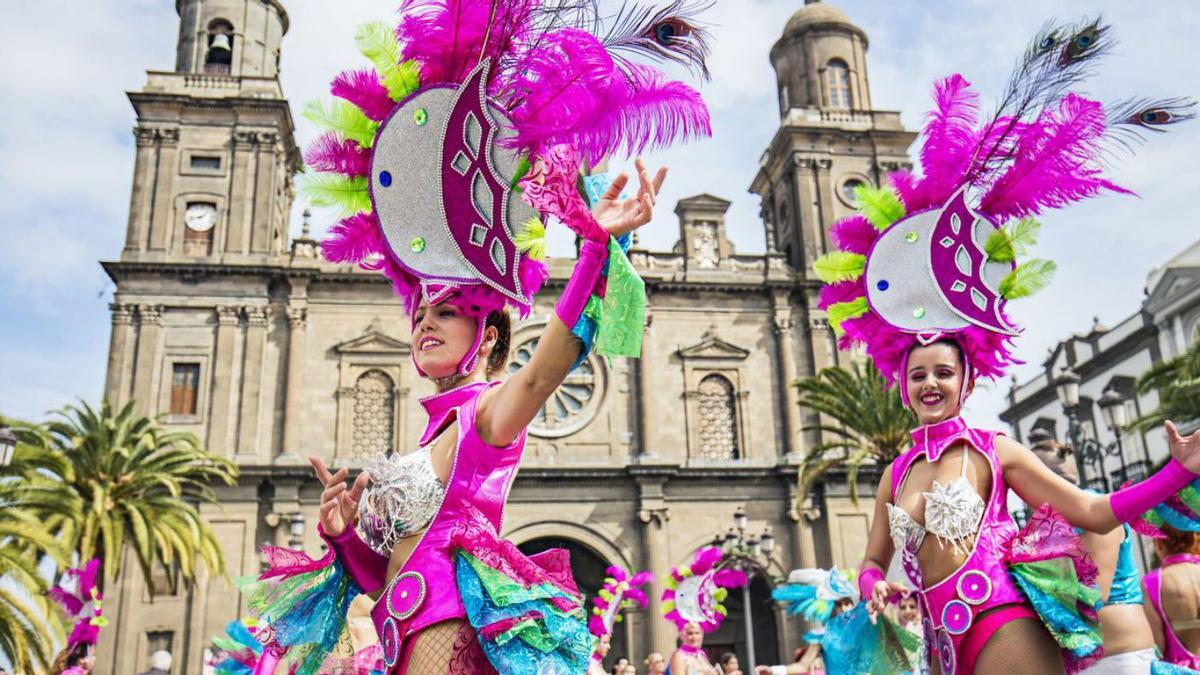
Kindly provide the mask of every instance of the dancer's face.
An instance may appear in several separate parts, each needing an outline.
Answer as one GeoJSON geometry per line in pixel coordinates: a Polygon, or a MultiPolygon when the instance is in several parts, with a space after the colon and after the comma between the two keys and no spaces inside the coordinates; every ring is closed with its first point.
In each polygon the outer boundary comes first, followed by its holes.
{"type": "MultiPolygon", "coordinates": [[[[432,305],[422,301],[415,313],[412,340],[416,363],[429,378],[436,380],[451,377],[456,374],[458,367],[474,344],[479,320],[467,314],[462,308],[451,302],[432,305]]],[[[485,362],[489,337],[494,343],[496,328],[487,328],[479,356],[480,363],[485,362]]]]}
{"type": "MultiPolygon", "coordinates": [[[[909,403],[922,425],[937,423],[957,415],[961,407],[960,395],[964,374],[962,360],[956,348],[950,344],[939,342],[926,346],[918,346],[910,352],[907,362],[907,371],[904,385],[907,389],[909,403]]],[[[968,384],[967,393],[974,387],[968,384]]]]}
{"type": "Polygon", "coordinates": [[[656,652],[651,654],[646,658],[647,672],[651,675],[660,675],[665,672],[665,659],[662,654],[656,652]]]}
{"type": "Polygon", "coordinates": [[[899,604],[899,618],[902,625],[914,623],[920,620],[920,617],[916,597],[909,597],[901,600],[899,604]]]}
{"type": "Polygon", "coordinates": [[[687,623],[681,631],[681,639],[683,644],[690,647],[698,647],[702,645],[703,639],[703,633],[699,626],[693,623],[687,623]]]}
{"type": "Polygon", "coordinates": [[[595,651],[601,658],[606,657],[610,650],[611,646],[611,637],[608,635],[604,635],[599,640],[595,651]]]}

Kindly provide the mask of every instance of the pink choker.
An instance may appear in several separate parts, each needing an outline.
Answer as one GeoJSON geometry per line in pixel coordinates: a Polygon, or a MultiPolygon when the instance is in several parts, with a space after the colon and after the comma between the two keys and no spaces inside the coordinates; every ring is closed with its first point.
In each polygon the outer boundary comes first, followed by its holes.
{"type": "Polygon", "coordinates": [[[679,650],[686,654],[693,655],[699,655],[704,654],[704,650],[700,647],[693,647],[686,645],[680,645],[679,650]]]}
{"type": "Polygon", "coordinates": [[[1170,565],[1186,563],[1200,564],[1200,555],[1188,553],[1171,554],[1163,559],[1162,560],[1160,566],[1164,568],[1170,565]]]}

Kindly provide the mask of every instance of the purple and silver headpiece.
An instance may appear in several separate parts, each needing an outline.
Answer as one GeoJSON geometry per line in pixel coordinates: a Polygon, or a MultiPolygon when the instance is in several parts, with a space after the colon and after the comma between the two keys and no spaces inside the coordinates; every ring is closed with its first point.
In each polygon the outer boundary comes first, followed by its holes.
{"type": "MultiPolygon", "coordinates": [[[[708,112],[696,91],[631,58],[638,55],[679,62],[705,74],[706,36],[691,17],[711,2],[674,1],[664,8],[628,5],[615,18],[602,22],[589,4],[560,7],[534,0],[404,0],[396,28],[377,22],[361,27],[356,37],[358,48],[375,68],[343,72],[332,83],[333,102],[309,105],[304,114],[328,132],[308,149],[302,187],[313,204],[341,209],[344,217],[321,247],[326,258],[386,273],[411,316],[420,302],[454,301],[479,319],[508,305],[527,315],[547,274],[544,259],[544,220],[552,217],[580,233],[594,233],[598,227],[577,187],[580,170],[614,154],[630,155],[710,133],[708,112]],[[587,31],[601,27],[602,36],[587,31]]],[[[475,349],[459,367],[465,373],[475,364],[475,349]]]]}
{"type": "Polygon", "coordinates": [[[1129,193],[1103,175],[1102,159],[1115,147],[1128,149],[1148,131],[1162,132],[1165,126],[1194,116],[1194,102],[1183,99],[1150,100],[1134,99],[1108,107],[1069,91],[1083,81],[1110,44],[1109,28],[1095,21],[1076,26],[1049,24],[1034,37],[1011,78],[994,115],[980,122],[978,96],[962,76],[954,75],[934,84],[936,109],[929,113],[920,154],[922,175],[899,171],[888,174],[886,187],[862,186],[856,192],[860,213],[836,223],[830,231],[839,248],[814,262],[814,272],[825,283],[818,307],[825,310],[844,350],[861,344],[890,384],[901,380],[912,346],[950,339],[961,348],[967,372],[963,386],[980,376],[997,379],[1015,362],[1012,340],[1020,331],[1006,311],[1007,302],[1035,293],[1047,283],[1055,268],[1050,260],[1016,261],[1035,243],[1040,224],[1032,217],[1106,191],[1129,193]]]}

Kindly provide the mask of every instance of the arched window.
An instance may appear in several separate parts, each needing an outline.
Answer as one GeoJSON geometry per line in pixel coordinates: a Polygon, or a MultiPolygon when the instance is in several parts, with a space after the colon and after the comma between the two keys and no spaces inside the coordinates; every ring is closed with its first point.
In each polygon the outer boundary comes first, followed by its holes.
{"type": "Polygon", "coordinates": [[[222,19],[217,19],[209,23],[208,31],[204,70],[207,73],[220,74],[229,74],[231,70],[233,47],[234,33],[232,24],[222,19]]]}
{"type": "Polygon", "coordinates": [[[850,86],[849,69],[845,62],[838,60],[833,60],[828,63],[826,70],[827,85],[829,100],[829,108],[850,109],[852,105],[850,86]]]}
{"type": "Polygon", "coordinates": [[[703,377],[698,388],[699,416],[700,420],[699,439],[699,457],[703,459],[716,460],[740,459],[741,455],[738,442],[736,400],[734,388],[728,379],[716,374],[703,377]]]}
{"type": "Polygon", "coordinates": [[[393,381],[387,374],[379,370],[370,370],[359,377],[354,387],[353,434],[353,451],[357,456],[370,458],[378,454],[389,454],[394,448],[395,394],[393,381]]]}

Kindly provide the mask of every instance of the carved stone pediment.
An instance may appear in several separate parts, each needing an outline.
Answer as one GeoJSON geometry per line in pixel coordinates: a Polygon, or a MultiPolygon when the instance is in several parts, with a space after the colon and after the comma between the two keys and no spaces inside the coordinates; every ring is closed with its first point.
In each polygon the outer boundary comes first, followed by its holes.
{"type": "Polygon", "coordinates": [[[407,355],[411,353],[411,345],[399,339],[387,335],[372,327],[359,337],[337,344],[333,348],[336,353],[343,354],[396,354],[407,355]]]}
{"type": "Polygon", "coordinates": [[[702,341],[694,345],[678,349],[678,355],[685,360],[743,360],[747,358],[750,352],[748,350],[728,342],[717,336],[713,330],[706,332],[702,341]]]}

